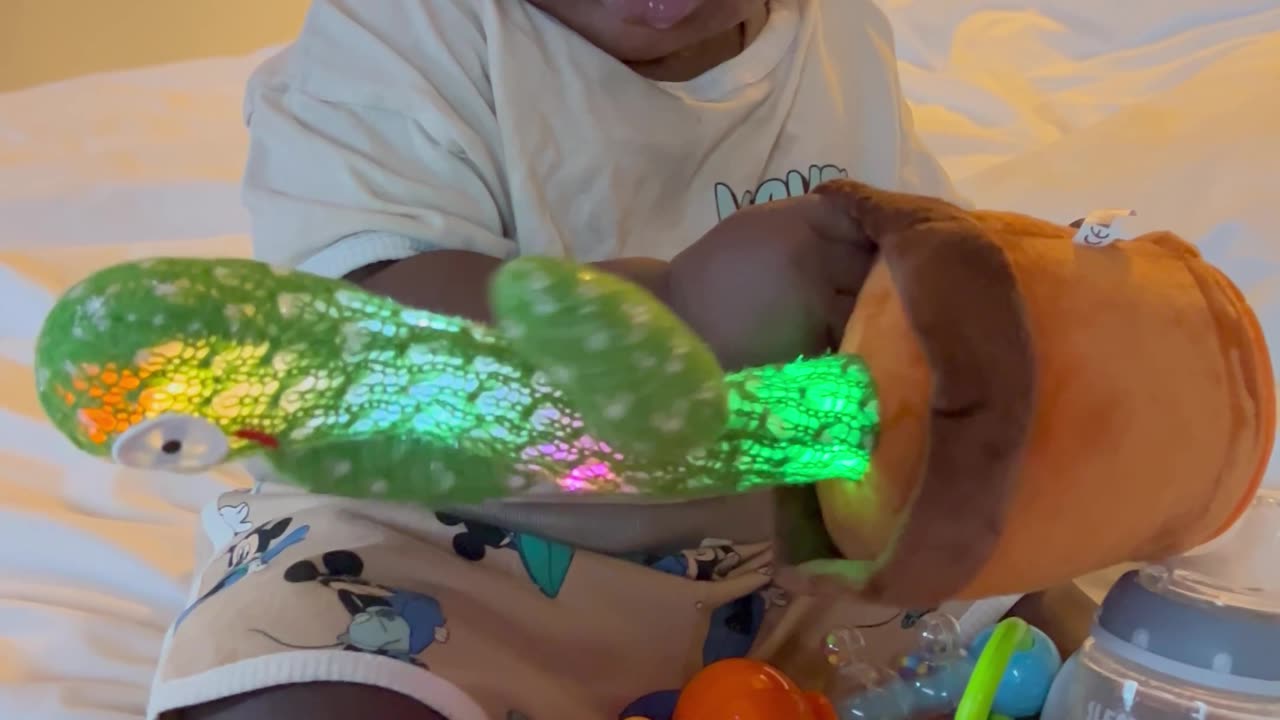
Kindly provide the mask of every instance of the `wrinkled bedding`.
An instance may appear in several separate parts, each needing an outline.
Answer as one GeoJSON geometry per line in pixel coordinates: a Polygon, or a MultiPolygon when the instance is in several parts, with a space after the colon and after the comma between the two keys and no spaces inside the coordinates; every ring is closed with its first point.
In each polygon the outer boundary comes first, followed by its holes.
{"type": "MultiPolygon", "coordinates": [[[[30,355],[42,315],[61,288],[99,266],[128,258],[159,254],[242,254],[249,249],[236,186],[246,144],[239,113],[243,81],[261,56],[203,61],[83,78],[0,96],[0,429],[0,689],[0,718],[79,720],[140,717],[166,626],[184,603],[199,509],[212,495],[244,479],[230,474],[175,482],[170,477],[117,470],[74,453],[43,421],[32,388],[30,355]]],[[[1171,226],[1198,243],[1250,295],[1273,342],[1280,334],[1280,206],[1275,200],[1275,169],[1280,165],[1280,6],[1272,0],[1167,0],[1161,3],[1118,3],[1101,0],[883,0],[897,30],[904,86],[915,110],[918,128],[969,197],[979,204],[1069,220],[1098,207],[1135,207],[1139,229],[1171,226]]]]}

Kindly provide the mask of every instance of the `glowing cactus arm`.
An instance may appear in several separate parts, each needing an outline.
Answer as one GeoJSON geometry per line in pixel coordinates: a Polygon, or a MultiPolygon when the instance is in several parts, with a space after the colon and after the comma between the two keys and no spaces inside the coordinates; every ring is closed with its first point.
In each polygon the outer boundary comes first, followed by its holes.
{"type": "Polygon", "coordinates": [[[250,455],[262,455],[295,482],[321,491],[447,505],[524,492],[613,493],[683,495],[735,492],[771,485],[863,476],[876,430],[874,395],[866,369],[856,358],[832,356],[723,376],[706,348],[649,295],[625,282],[559,261],[515,260],[498,278],[493,297],[502,331],[402,306],[342,282],[240,260],[171,259],[121,265],[99,272],[69,292],[50,313],[37,345],[37,381],[41,402],[55,425],[84,450],[133,465],[191,472],[250,455]]]}

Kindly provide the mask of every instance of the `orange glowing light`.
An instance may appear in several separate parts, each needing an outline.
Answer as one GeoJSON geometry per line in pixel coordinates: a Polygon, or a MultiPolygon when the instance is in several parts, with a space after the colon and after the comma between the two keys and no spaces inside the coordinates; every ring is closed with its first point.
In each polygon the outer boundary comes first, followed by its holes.
{"type": "Polygon", "coordinates": [[[156,400],[150,390],[144,390],[135,401],[129,396],[139,387],[145,374],[129,368],[121,369],[112,364],[101,367],[85,363],[71,380],[72,387],[78,392],[63,391],[63,398],[69,407],[90,398],[97,401],[93,406],[80,408],[78,418],[86,436],[93,442],[100,444],[105,443],[110,435],[120,433],[141,422],[147,415],[148,403],[156,400]]]}

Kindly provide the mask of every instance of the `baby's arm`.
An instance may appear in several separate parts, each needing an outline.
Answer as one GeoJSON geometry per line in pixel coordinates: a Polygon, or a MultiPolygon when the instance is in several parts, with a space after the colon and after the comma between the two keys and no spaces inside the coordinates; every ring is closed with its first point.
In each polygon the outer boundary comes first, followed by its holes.
{"type": "MultiPolygon", "coordinates": [[[[243,194],[252,220],[255,255],[262,260],[331,277],[346,277],[411,305],[483,320],[487,315],[487,276],[503,261],[519,254],[506,180],[501,135],[484,64],[487,43],[468,3],[433,3],[429,18],[416,19],[417,36],[387,26],[405,19],[361,3],[326,0],[314,4],[298,43],[263,66],[251,81],[245,107],[251,142],[243,194]]],[[[666,263],[648,258],[599,262],[601,268],[627,277],[662,295],[666,263]]]]}
{"type": "MultiPolygon", "coordinates": [[[[314,4],[298,43],[260,69],[251,82],[245,106],[251,141],[243,194],[252,219],[255,254],[258,259],[331,277],[345,277],[407,304],[476,319],[487,319],[487,279],[500,263],[519,254],[506,179],[501,133],[484,64],[486,40],[467,3],[438,3],[417,25],[437,37],[415,35],[413,47],[396,47],[410,35],[386,26],[403,18],[359,3],[327,0],[314,4]]],[[[666,262],[638,257],[597,263],[603,269],[627,277],[661,296],[665,294],[666,262]]]]}
{"type": "MultiPolygon", "coordinates": [[[[503,263],[502,259],[465,250],[430,251],[399,261],[377,263],[354,271],[346,277],[372,291],[394,298],[402,303],[443,313],[484,321],[489,319],[487,289],[491,275],[503,263]]],[[[667,262],[648,258],[623,258],[593,263],[599,269],[624,277],[644,287],[665,302],[667,298],[667,262]]]]}

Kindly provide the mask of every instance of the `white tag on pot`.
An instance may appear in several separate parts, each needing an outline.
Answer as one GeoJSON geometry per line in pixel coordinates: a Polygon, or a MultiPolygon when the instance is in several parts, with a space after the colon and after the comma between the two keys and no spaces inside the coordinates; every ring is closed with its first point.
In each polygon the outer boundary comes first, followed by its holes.
{"type": "Polygon", "coordinates": [[[1074,238],[1074,243],[1094,247],[1103,247],[1119,240],[1124,240],[1129,238],[1124,225],[1127,218],[1136,216],[1136,211],[1128,209],[1105,209],[1093,211],[1086,216],[1074,238]]]}

